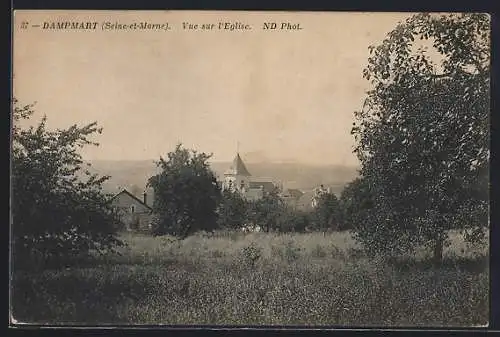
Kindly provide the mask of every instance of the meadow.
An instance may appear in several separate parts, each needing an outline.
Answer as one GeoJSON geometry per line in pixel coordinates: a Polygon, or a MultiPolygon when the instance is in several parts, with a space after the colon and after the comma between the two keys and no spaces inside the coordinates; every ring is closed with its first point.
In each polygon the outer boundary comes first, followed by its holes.
{"type": "Polygon", "coordinates": [[[13,275],[12,309],[14,318],[19,322],[43,324],[123,324],[212,325],[377,326],[381,327],[392,326],[481,326],[487,324],[489,312],[488,248],[468,246],[455,232],[451,236],[451,245],[446,249],[443,264],[438,267],[432,266],[425,251],[391,261],[371,258],[356,243],[348,232],[291,234],[219,232],[214,234],[198,234],[181,241],[168,237],[154,237],[136,234],[122,234],[127,246],[120,249],[120,253],[56,269],[45,268],[38,272],[18,270],[13,275]]]}

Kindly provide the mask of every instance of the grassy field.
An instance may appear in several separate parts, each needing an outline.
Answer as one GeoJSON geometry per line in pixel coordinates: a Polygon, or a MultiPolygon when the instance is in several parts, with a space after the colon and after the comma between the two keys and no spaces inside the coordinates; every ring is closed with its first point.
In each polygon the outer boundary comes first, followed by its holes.
{"type": "Polygon", "coordinates": [[[372,326],[474,326],[487,324],[489,308],[489,282],[487,252],[484,248],[469,247],[455,234],[451,234],[452,244],[446,251],[443,266],[436,268],[427,263],[425,251],[391,262],[369,259],[347,233],[322,234],[318,233],[281,235],[260,233],[219,233],[215,235],[197,235],[180,242],[166,237],[158,238],[124,233],[123,238],[129,245],[121,250],[121,254],[70,267],[43,271],[38,273],[17,271],[14,275],[12,301],[14,318],[19,322],[62,324],[170,324],[249,325],[339,325],[372,326]]]}

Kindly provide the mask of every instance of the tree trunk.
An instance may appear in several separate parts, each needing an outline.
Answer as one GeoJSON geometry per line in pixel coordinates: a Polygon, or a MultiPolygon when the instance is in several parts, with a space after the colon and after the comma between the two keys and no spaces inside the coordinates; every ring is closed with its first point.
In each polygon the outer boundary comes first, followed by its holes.
{"type": "Polygon", "coordinates": [[[437,266],[441,265],[443,259],[443,255],[444,241],[442,238],[437,238],[435,241],[434,245],[433,258],[433,263],[436,267],[437,266]]]}

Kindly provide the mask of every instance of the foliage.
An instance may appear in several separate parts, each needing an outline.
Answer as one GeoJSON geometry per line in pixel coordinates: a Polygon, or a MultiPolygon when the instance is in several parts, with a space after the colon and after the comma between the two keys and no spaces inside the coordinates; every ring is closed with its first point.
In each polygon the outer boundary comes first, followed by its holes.
{"type": "MultiPolygon", "coordinates": [[[[343,229],[356,230],[358,224],[361,224],[370,222],[371,215],[376,212],[375,208],[374,196],[371,191],[366,179],[358,177],[346,185],[342,191],[339,200],[339,205],[341,212],[340,219],[341,217],[341,228],[343,229]]],[[[357,233],[362,235],[364,232],[360,229],[357,233]]]]}
{"type": "Polygon", "coordinates": [[[279,222],[278,229],[280,232],[287,233],[291,232],[302,233],[306,232],[311,226],[313,218],[311,213],[306,211],[299,210],[291,208],[285,208],[284,212],[279,222]]]}
{"type": "MultiPolygon", "coordinates": [[[[309,253],[319,244],[328,251],[329,243],[336,242],[341,250],[347,250],[354,243],[342,244],[347,233],[336,232],[324,237],[320,233],[297,234],[263,234],[242,236],[236,241],[198,235],[170,244],[176,247],[174,256],[169,253],[169,245],[162,245],[165,237],[125,234],[129,249],[120,256],[113,256],[86,266],[50,270],[34,273],[16,273],[13,278],[12,315],[19,322],[31,323],[108,324],[251,325],[316,325],[417,326],[475,326],[487,323],[489,315],[489,288],[488,263],[462,256],[470,261],[466,263],[448,254],[442,266],[435,267],[427,263],[422,265],[415,261],[416,257],[394,266],[388,263],[376,264],[363,257],[342,256],[322,253],[313,259],[309,253]],[[288,241],[293,241],[293,245],[304,249],[296,260],[270,255],[270,247],[275,246],[283,251],[288,241]],[[252,245],[262,252],[254,267],[236,268],[241,265],[241,250],[252,245]],[[179,250],[196,254],[178,254],[179,250]],[[216,257],[215,250],[225,253],[216,257]],[[205,245],[207,249],[199,250],[200,245],[205,245]]],[[[458,254],[461,240],[451,247],[458,254]]]]}
{"type": "Polygon", "coordinates": [[[243,260],[243,262],[247,264],[253,268],[258,260],[261,258],[262,254],[262,248],[261,248],[253,243],[249,245],[244,247],[241,251],[241,256],[243,260]]]}
{"type": "Polygon", "coordinates": [[[279,194],[277,189],[265,194],[261,199],[255,201],[250,204],[249,219],[254,223],[259,225],[266,232],[279,230],[285,216],[287,209],[286,204],[279,194]]]}
{"type": "Polygon", "coordinates": [[[327,256],[327,252],[325,248],[322,245],[318,244],[313,248],[313,249],[311,253],[312,256],[316,258],[323,258],[327,256]]]}
{"type": "Polygon", "coordinates": [[[316,230],[324,231],[328,229],[336,230],[340,229],[340,206],[339,201],[335,194],[331,193],[326,193],[321,195],[319,199],[318,204],[314,211],[315,221],[315,226],[314,226],[316,230]]]}
{"type": "Polygon", "coordinates": [[[217,227],[217,206],[221,197],[220,190],[215,175],[211,170],[207,161],[212,156],[183,148],[182,144],[178,144],[173,152],[168,153],[167,159],[161,158],[157,164],[162,171],[149,179],[148,185],[153,187],[155,196],[153,209],[158,218],[153,229],[155,235],[171,234],[182,239],[199,230],[212,231],[217,227]]]}
{"type": "Polygon", "coordinates": [[[249,202],[242,197],[240,193],[225,189],[222,193],[222,197],[217,209],[218,219],[218,227],[228,229],[240,229],[248,222],[249,202]]]}
{"type": "Polygon", "coordinates": [[[78,150],[87,145],[98,145],[89,139],[94,133],[102,133],[95,122],[82,127],[74,125],[67,129],[51,131],[47,130],[45,116],[36,127],[20,128],[21,121],[30,119],[33,113],[33,105],[21,106],[14,99],[12,146],[12,230],[14,265],[36,263],[35,259],[50,263],[63,258],[69,258],[92,252],[105,253],[122,243],[115,236],[117,225],[116,217],[109,203],[110,196],[102,192],[102,184],[109,178],[92,174],[85,168],[78,150]]]}
{"type": "Polygon", "coordinates": [[[441,260],[448,229],[459,227],[479,240],[487,224],[488,202],[489,130],[489,18],[487,14],[417,14],[397,26],[378,47],[370,47],[371,55],[363,76],[373,84],[362,111],[355,112],[357,121],[351,130],[357,142],[356,153],[362,164],[361,174],[373,197],[374,207],[369,221],[360,224],[357,230],[359,239],[368,246],[378,245],[375,250],[405,251],[421,243],[433,248],[436,261],[441,260]]]}
{"type": "Polygon", "coordinates": [[[286,243],[283,248],[283,257],[287,260],[285,261],[291,262],[297,260],[300,256],[303,249],[300,247],[295,245],[293,241],[291,240],[287,242],[286,243]]]}

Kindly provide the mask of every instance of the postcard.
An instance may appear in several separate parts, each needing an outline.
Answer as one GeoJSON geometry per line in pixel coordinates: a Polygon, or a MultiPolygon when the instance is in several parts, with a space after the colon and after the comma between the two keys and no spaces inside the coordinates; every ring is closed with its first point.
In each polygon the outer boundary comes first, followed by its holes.
{"type": "Polygon", "coordinates": [[[64,326],[353,327],[487,327],[489,320],[489,202],[490,16],[482,13],[398,13],[344,12],[16,10],[13,15],[10,302],[10,326],[40,325],[64,326]]]}

